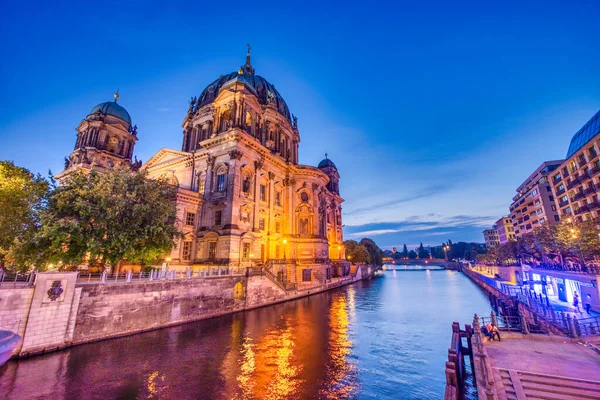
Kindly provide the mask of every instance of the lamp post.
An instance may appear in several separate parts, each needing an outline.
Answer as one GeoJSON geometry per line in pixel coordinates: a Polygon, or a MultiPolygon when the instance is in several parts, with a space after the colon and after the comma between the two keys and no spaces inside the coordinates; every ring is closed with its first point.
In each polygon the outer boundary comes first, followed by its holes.
{"type": "Polygon", "coordinates": [[[286,260],[286,249],[287,239],[283,239],[283,243],[284,247],[283,252],[284,260],[286,260]]]}
{"type": "Polygon", "coordinates": [[[450,247],[448,245],[444,245],[443,248],[445,256],[446,261],[448,261],[448,255],[447,251],[448,251],[450,247]]]}

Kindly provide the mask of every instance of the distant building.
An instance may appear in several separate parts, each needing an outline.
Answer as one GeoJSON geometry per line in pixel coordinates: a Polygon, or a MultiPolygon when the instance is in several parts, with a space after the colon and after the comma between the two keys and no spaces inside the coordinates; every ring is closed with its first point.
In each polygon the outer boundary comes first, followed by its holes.
{"type": "Polygon", "coordinates": [[[486,247],[491,247],[496,246],[500,244],[498,232],[495,225],[492,229],[488,229],[483,231],[486,247]]]}
{"type": "Polygon", "coordinates": [[[499,243],[503,245],[511,241],[516,239],[515,233],[512,221],[510,217],[501,217],[495,224],[497,228],[499,243]]]}
{"type": "Polygon", "coordinates": [[[566,159],[552,176],[551,182],[553,191],[561,218],[575,218],[581,221],[600,217],[600,202],[598,197],[600,193],[600,162],[598,155],[600,148],[600,110],[572,137],[566,159]]]}
{"type": "Polygon", "coordinates": [[[565,160],[544,161],[517,189],[517,194],[513,198],[513,202],[510,207],[510,215],[514,229],[514,233],[518,238],[545,223],[554,223],[560,220],[550,182],[550,176],[561,164],[565,160]]]}

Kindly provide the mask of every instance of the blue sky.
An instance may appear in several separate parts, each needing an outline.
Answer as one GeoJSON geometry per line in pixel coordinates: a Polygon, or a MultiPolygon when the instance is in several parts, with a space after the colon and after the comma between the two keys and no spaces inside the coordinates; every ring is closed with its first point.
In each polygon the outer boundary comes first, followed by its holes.
{"type": "Polygon", "coordinates": [[[249,3],[189,2],[19,2],[7,1],[0,16],[3,61],[0,65],[0,157],[41,173],[61,171],[64,157],[73,149],[76,127],[94,105],[110,100],[118,87],[121,104],[128,109],[139,131],[135,155],[145,161],[162,147],[180,148],[182,122],[191,96],[199,95],[205,86],[221,75],[236,70],[244,61],[247,42],[252,44],[252,61],[257,73],[274,84],[298,119],[301,137],[300,162],[316,165],[327,151],[340,170],[346,239],[369,236],[383,247],[440,243],[446,239],[482,241],[481,231],[507,211],[515,189],[542,161],[564,158],[571,137],[600,107],[599,2],[593,2],[441,2],[257,2],[249,3]]]}

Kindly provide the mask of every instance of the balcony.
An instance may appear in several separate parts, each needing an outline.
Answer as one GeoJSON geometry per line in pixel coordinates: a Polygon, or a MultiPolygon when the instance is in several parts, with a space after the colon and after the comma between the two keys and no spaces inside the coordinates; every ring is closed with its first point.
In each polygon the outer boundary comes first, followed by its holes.
{"type": "Polygon", "coordinates": [[[560,208],[561,206],[561,208],[566,206],[570,203],[567,201],[562,201],[562,200],[558,202],[560,208]]]}
{"type": "Polygon", "coordinates": [[[567,184],[567,189],[571,189],[581,183],[579,179],[576,176],[572,181],[567,184]]]}
{"type": "Polygon", "coordinates": [[[600,203],[597,201],[593,202],[592,202],[587,205],[589,211],[596,210],[594,209],[600,208],[600,203]]]}
{"type": "Polygon", "coordinates": [[[588,171],[587,173],[582,173],[579,177],[580,182],[582,182],[582,183],[592,178],[592,176],[591,172],[588,171]]]}
{"type": "Polygon", "coordinates": [[[581,207],[573,213],[576,215],[580,215],[581,214],[589,211],[589,209],[587,205],[581,207]]]}
{"type": "Polygon", "coordinates": [[[596,165],[592,168],[591,168],[590,172],[592,176],[594,176],[600,172],[600,167],[597,165],[596,165]]]}
{"type": "Polygon", "coordinates": [[[588,195],[596,192],[596,187],[592,184],[587,188],[585,189],[583,193],[586,195],[588,195]]]}
{"type": "Polygon", "coordinates": [[[597,152],[594,150],[590,151],[588,151],[589,155],[589,157],[590,161],[591,161],[597,157],[597,152]]]}
{"type": "Polygon", "coordinates": [[[566,189],[563,187],[562,189],[558,189],[556,192],[556,196],[560,196],[566,192],[566,189]]]}
{"type": "Polygon", "coordinates": [[[581,199],[586,196],[585,195],[583,191],[575,194],[571,200],[572,201],[576,201],[581,199]]]}

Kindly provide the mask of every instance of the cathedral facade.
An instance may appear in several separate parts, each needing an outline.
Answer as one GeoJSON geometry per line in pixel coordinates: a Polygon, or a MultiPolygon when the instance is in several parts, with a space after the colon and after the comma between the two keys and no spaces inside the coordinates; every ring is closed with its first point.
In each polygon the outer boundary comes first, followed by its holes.
{"type": "MultiPolygon", "coordinates": [[[[298,164],[300,136],[296,117],[291,114],[285,101],[272,84],[254,73],[248,50],[245,64],[237,71],[222,76],[207,86],[198,97],[192,98],[184,120],[181,150],[163,148],[141,166],[152,178],[165,178],[177,188],[177,223],[184,235],[175,244],[170,254],[165,256],[171,268],[196,270],[216,266],[239,267],[265,267],[284,284],[300,285],[313,281],[325,281],[333,276],[347,275],[348,270],[343,247],[341,206],[343,200],[339,193],[339,173],[334,163],[326,157],[317,167],[298,164]]],[[[79,126],[76,146],[59,177],[63,177],[76,168],[107,168],[125,164],[137,168],[141,165],[131,159],[138,129],[131,126],[131,117],[116,101],[97,105],[79,126]]]]}

